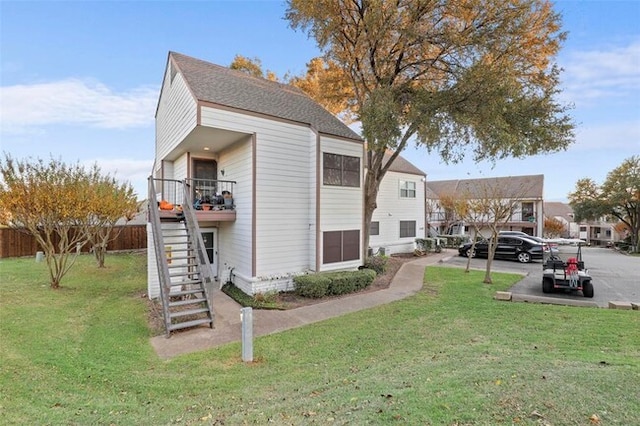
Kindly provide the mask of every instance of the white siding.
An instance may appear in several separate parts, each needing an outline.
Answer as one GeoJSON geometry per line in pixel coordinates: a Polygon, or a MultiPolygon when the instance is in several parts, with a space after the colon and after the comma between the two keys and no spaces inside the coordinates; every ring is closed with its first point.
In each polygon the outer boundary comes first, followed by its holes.
{"type": "Polygon", "coordinates": [[[317,172],[318,156],[317,152],[318,138],[317,134],[310,132],[309,137],[310,152],[308,166],[308,187],[310,202],[309,200],[308,213],[309,222],[308,237],[308,262],[310,270],[315,270],[317,251],[316,245],[317,233],[317,199],[316,195],[317,185],[317,172]]]}
{"type": "MultiPolygon", "coordinates": [[[[171,150],[175,147],[196,127],[197,121],[197,105],[184,80],[182,74],[176,74],[172,82],[170,72],[171,67],[170,64],[167,68],[156,117],[156,157],[157,161],[164,159],[171,150]]],[[[161,167],[157,162],[155,167],[161,167]]]]}
{"type": "MultiPolygon", "coordinates": [[[[310,195],[309,188],[309,161],[312,147],[310,143],[311,131],[308,127],[222,110],[203,108],[201,114],[202,124],[209,126],[245,133],[256,133],[256,233],[255,237],[256,251],[256,277],[270,277],[277,274],[298,272],[310,269],[308,235],[311,224],[309,213],[310,195]]],[[[244,171],[251,171],[250,162],[242,166],[244,171]]],[[[229,179],[241,182],[239,178],[230,175],[229,179]]],[[[250,182],[249,175],[245,181],[250,182]]],[[[238,206],[238,214],[242,207],[238,206]]]]}
{"type": "Polygon", "coordinates": [[[297,272],[307,270],[314,266],[310,264],[308,236],[313,221],[309,209],[314,193],[309,192],[309,159],[312,153],[309,141],[310,129],[302,126],[287,125],[280,123],[277,129],[266,129],[257,135],[256,201],[257,205],[256,237],[257,249],[257,276],[268,276],[285,272],[297,272]]]}
{"type": "Polygon", "coordinates": [[[182,180],[187,177],[188,167],[188,155],[185,153],[175,160],[173,167],[173,172],[171,177],[165,175],[165,178],[170,179],[182,180]]]}
{"type": "MultiPolygon", "coordinates": [[[[220,223],[218,236],[219,248],[219,264],[221,277],[227,277],[233,268],[234,275],[251,277],[252,253],[252,237],[251,233],[252,217],[251,172],[252,168],[251,163],[252,154],[251,145],[251,139],[249,135],[246,141],[237,144],[220,154],[218,162],[218,170],[225,170],[224,179],[235,181],[233,196],[236,207],[236,221],[231,223],[220,223]]],[[[251,293],[250,288],[246,288],[240,281],[234,280],[235,284],[246,292],[251,293]]]]}
{"type": "Polygon", "coordinates": [[[149,299],[155,299],[160,297],[159,277],[155,255],[155,249],[151,224],[147,223],[146,229],[147,235],[147,282],[148,288],[147,293],[149,299]]]}
{"type": "Polygon", "coordinates": [[[385,247],[388,253],[412,252],[415,248],[414,243],[416,238],[425,238],[425,211],[424,182],[421,176],[394,172],[388,172],[382,180],[377,199],[378,206],[373,215],[372,222],[379,222],[379,235],[370,237],[370,245],[375,251],[380,247],[385,247]],[[400,238],[400,221],[416,221],[416,237],[400,238]],[[416,198],[401,198],[400,193],[400,181],[415,182],[416,198]]]}
{"type": "MultiPolygon", "coordinates": [[[[360,245],[362,245],[363,201],[364,168],[363,153],[363,147],[361,143],[344,141],[323,136],[321,140],[320,167],[322,171],[322,153],[331,153],[356,157],[360,158],[360,176],[361,182],[359,187],[346,187],[325,185],[321,184],[320,201],[320,238],[322,238],[322,232],[331,231],[360,230],[360,245]]],[[[325,264],[321,264],[321,270],[326,270],[354,268],[362,264],[363,253],[360,251],[360,259],[353,261],[325,264]]]]}

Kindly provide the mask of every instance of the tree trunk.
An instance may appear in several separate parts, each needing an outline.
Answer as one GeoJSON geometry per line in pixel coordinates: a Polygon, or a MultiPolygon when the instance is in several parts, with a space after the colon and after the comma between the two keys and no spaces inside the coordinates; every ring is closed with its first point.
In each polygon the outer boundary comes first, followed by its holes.
{"type": "Polygon", "coordinates": [[[105,267],[105,264],[106,246],[102,244],[98,244],[93,247],[94,253],[96,259],[97,265],[100,269],[105,267]]]}
{"type": "Polygon", "coordinates": [[[485,275],[483,283],[488,284],[492,284],[491,269],[493,258],[494,258],[497,245],[497,239],[494,233],[493,241],[490,241],[488,254],[487,259],[485,275]]]}
{"type": "Polygon", "coordinates": [[[373,214],[377,206],[377,197],[381,180],[375,171],[368,167],[365,179],[364,203],[365,205],[364,212],[363,247],[362,247],[365,260],[368,256],[368,252],[370,237],[370,230],[373,214]]]}

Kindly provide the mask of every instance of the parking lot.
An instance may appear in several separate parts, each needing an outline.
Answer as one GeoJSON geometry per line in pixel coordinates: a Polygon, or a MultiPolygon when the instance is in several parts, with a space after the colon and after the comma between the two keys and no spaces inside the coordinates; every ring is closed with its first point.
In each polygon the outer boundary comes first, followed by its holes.
{"type": "MultiPolygon", "coordinates": [[[[583,247],[582,252],[584,263],[591,276],[594,287],[594,297],[590,299],[584,298],[581,292],[567,293],[560,292],[549,294],[542,293],[542,262],[538,261],[526,264],[522,264],[515,261],[493,260],[492,271],[515,272],[525,274],[524,278],[509,290],[514,294],[519,294],[560,299],[571,299],[595,302],[599,307],[608,307],[609,301],[615,301],[630,302],[640,304],[640,257],[624,255],[614,250],[605,248],[583,247]]],[[[467,258],[458,256],[457,251],[450,249],[451,255],[445,263],[453,266],[466,267],[467,258]]],[[[484,270],[486,266],[486,259],[473,258],[471,268],[484,270]]],[[[577,247],[568,246],[560,246],[561,256],[565,259],[569,253],[575,255],[577,247]]]]}

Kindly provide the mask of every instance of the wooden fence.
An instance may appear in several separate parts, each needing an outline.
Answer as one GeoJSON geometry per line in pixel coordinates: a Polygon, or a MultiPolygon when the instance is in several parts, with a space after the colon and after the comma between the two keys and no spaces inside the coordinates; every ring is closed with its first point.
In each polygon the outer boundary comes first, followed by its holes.
{"type": "MultiPolygon", "coordinates": [[[[0,258],[30,256],[35,256],[36,252],[42,250],[37,243],[33,236],[21,230],[10,228],[0,228],[0,258]]],[[[114,240],[110,241],[107,247],[108,251],[130,250],[147,249],[146,225],[129,225],[127,226],[116,226],[112,231],[112,235],[118,235],[114,240]]],[[[81,249],[85,252],[89,252],[90,248],[87,244],[81,249]]],[[[54,237],[54,243],[57,243],[58,239],[54,237]]]]}

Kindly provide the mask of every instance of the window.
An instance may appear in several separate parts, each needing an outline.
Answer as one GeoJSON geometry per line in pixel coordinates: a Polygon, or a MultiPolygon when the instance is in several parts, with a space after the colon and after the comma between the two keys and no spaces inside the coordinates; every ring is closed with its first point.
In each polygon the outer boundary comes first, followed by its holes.
{"type": "Polygon", "coordinates": [[[523,202],[522,205],[522,220],[524,221],[528,221],[532,222],[535,220],[534,215],[534,206],[532,202],[523,202]]]}
{"type": "Polygon", "coordinates": [[[352,260],[358,260],[360,257],[359,251],[360,245],[360,230],[348,230],[346,231],[333,231],[323,232],[323,264],[340,262],[352,260]]]}
{"type": "Polygon", "coordinates": [[[358,157],[354,157],[328,153],[323,153],[323,183],[327,185],[353,187],[360,187],[360,160],[358,157]]]}
{"type": "Polygon", "coordinates": [[[415,182],[407,181],[400,181],[400,197],[403,198],[416,198],[416,184],[415,182]]]}
{"type": "Polygon", "coordinates": [[[416,221],[400,221],[400,238],[411,237],[415,237],[416,235],[416,221]]]}
{"type": "Polygon", "coordinates": [[[379,235],[379,222],[373,222],[372,220],[370,228],[370,235],[379,235]]]}

